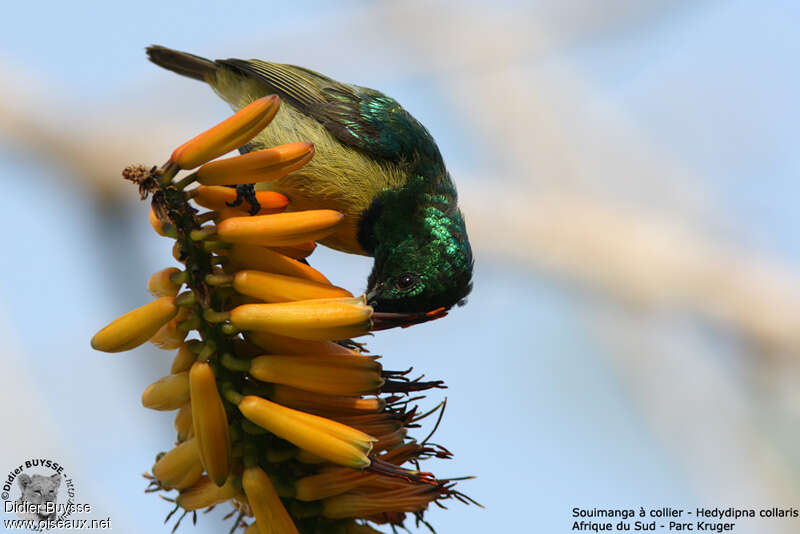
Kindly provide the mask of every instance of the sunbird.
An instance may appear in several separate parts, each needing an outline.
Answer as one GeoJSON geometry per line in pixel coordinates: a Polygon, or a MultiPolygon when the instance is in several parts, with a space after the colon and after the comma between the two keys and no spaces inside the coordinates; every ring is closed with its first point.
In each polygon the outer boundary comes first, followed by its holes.
{"type": "Polygon", "coordinates": [[[377,311],[408,322],[464,302],[472,287],[473,257],[462,213],[458,207],[456,189],[437,146],[430,133],[395,100],[373,89],[342,83],[303,67],[257,60],[226,59],[214,61],[160,46],[146,48],[150,61],[173,72],[205,82],[236,111],[262,96],[278,94],[282,104],[272,123],[239,151],[247,152],[292,142],[311,142],[315,148],[315,155],[307,165],[283,178],[267,183],[266,188],[288,196],[291,210],[334,209],[345,215],[336,232],[319,242],[337,250],[374,257],[374,265],[367,281],[367,301],[377,311]]]}

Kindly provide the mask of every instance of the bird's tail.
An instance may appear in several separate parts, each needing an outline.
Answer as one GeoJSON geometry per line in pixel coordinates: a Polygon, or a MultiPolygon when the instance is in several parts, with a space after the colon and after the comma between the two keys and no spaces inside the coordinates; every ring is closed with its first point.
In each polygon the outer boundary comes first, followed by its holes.
{"type": "Polygon", "coordinates": [[[207,77],[214,74],[218,67],[216,63],[207,59],[198,56],[157,45],[150,45],[146,50],[149,60],[157,65],[182,75],[202,81],[207,81],[207,77]]]}

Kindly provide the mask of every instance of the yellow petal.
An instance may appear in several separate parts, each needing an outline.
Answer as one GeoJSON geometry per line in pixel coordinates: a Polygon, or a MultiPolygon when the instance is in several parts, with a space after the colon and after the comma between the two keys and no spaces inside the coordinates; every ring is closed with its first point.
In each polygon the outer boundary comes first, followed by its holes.
{"type": "Polygon", "coordinates": [[[340,287],[296,277],[254,270],[243,270],[236,273],[233,283],[234,289],[242,294],[257,298],[267,302],[276,302],[343,297],[353,297],[350,292],[340,287]]]}
{"type": "Polygon", "coordinates": [[[370,465],[370,461],[367,457],[372,445],[373,438],[356,430],[331,420],[294,410],[255,396],[245,396],[239,404],[239,408],[243,415],[252,422],[303,449],[337,464],[360,469],[370,465]]]}
{"type": "Polygon", "coordinates": [[[296,142],[251,152],[233,157],[210,162],[202,166],[197,172],[199,182],[204,185],[234,185],[246,183],[257,183],[281,178],[305,165],[314,156],[314,146],[310,143],[296,142]]]}
{"type": "Polygon", "coordinates": [[[265,247],[241,244],[236,244],[228,251],[228,256],[234,266],[244,269],[251,269],[307,279],[316,282],[330,285],[328,279],[317,270],[304,263],[265,247]]]}
{"type": "Polygon", "coordinates": [[[191,169],[244,145],[264,128],[270,122],[277,112],[279,105],[279,99],[276,94],[258,99],[243,108],[230,117],[175,149],[170,159],[182,169],[191,169]]]}
{"type": "Polygon", "coordinates": [[[268,525],[269,532],[276,534],[298,534],[297,528],[289,515],[269,478],[264,471],[256,466],[245,468],[242,477],[242,486],[256,520],[260,525],[268,525]]]}
{"type": "Polygon", "coordinates": [[[219,223],[217,227],[217,234],[220,239],[227,242],[269,246],[280,246],[295,245],[310,241],[321,239],[332,233],[343,218],[342,214],[336,211],[323,209],[245,217],[236,217],[227,219],[219,223]]]}
{"type": "Polygon", "coordinates": [[[201,459],[210,479],[220,486],[224,484],[230,471],[231,457],[231,446],[227,416],[217,388],[215,375],[209,364],[205,362],[195,362],[189,373],[190,394],[192,410],[193,427],[197,441],[201,459]]]}
{"type": "Polygon", "coordinates": [[[148,340],[165,324],[177,314],[178,308],[173,301],[173,297],[161,297],[120,317],[99,331],[91,340],[91,345],[94,349],[106,352],[119,352],[129,350],[142,344],[148,340]]]}
{"type": "Polygon", "coordinates": [[[142,395],[142,405],[147,408],[163,411],[174,410],[178,409],[189,401],[189,385],[188,372],[166,375],[146,388],[142,395]]]}
{"type": "MultiPolygon", "coordinates": [[[[222,210],[231,208],[230,204],[234,203],[237,197],[237,192],[235,188],[219,186],[200,186],[194,190],[195,192],[194,201],[198,204],[209,209],[216,210],[222,210]]],[[[279,193],[270,191],[256,191],[256,198],[261,208],[259,214],[274,213],[283,210],[288,205],[289,201],[287,197],[279,193]]]]}

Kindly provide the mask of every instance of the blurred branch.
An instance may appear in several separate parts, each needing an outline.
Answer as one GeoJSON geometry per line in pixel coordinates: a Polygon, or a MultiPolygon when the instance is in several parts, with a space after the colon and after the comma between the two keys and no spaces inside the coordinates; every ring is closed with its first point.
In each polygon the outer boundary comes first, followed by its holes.
{"type": "Polygon", "coordinates": [[[731,329],[761,349],[800,350],[800,277],[781,265],[740,251],[727,250],[675,221],[659,219],[587,198],[536,192],[529,188],[508,186],[504,191],[463,189],[462,200],[472,238],[479,248],[537,267],[543,272],[602,292],[610,298],[656,311],[683,309],[731,329]]]}
{"type": "Polygon", "coordinates": [[[165,148],[175,142],[176,137],[169,123],[161,124],[154,130],[146,114],[139,113],[144,106],[106,108],[101,104],[96,107],[64,97],[62,92],[52,89],[46,92],[38,89],[44,87],[52,88],[53,84],[9,64],[1,64],[2,70],[5,74],[0,89],[0,134],[13,145],[59,166],[58,176],[74,179],[91,193],[106,201],[118,200],[122,195],[129,196],[131,189],[119,176],[122,169],[137,158],[150,163],[164,157],[165,148]]]}
{"type": "MultiPolygon", "coordinates": [[[[709,353],[708,340],[694,336],[685,330],[655,325],[639,317],[606,308],[590,315],[590,328],[611,347],[609,353],[633,398],[633,403],[650,423],[650,430],[679,454],[685,476],[692,482],[700,503],[709,502],[751,508],[759,506],[791,506],[800,496],[796,478],[786,466],[792,462],[776,447],[775,436],[765,431],[762,420],[766,413],[760,412],[744,377],[732,372],[728,364],[709,353]]],[[[763,525],[756,519],[737,523],[737,532],[763,532],[763,525]]],[[[788,533],[797,530],[788,522],[778,522],[770,526],[770,532],[788,533]]]]}

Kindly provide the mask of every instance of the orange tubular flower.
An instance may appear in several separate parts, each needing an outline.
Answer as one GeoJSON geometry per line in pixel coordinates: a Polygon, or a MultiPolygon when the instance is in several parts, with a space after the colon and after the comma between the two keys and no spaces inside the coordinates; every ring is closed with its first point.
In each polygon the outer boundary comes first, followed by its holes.
{"type": "Polygon", "coordinates": [[[266,473],[257,466],[252,466],[244,469],[242,477],[242,485],[246,496],[258,523],[262,525],[268,525],[269,532],[277,534],[300,534],[279,497],[272,483],[266,473]]]}
{"type": "Polygon", "coordinates": [[[309,241],[321,239],[332,233],[343,218],[342,214],[333,210],[311,210],[307,211],[283,213],[268,215],[259,215],[248,217],[235,217],[224,220],[217,227],[217,234],[221,240],[231,243],[238,243],[278,247],[299,245],[309,241]]]}
{"type": "Polygon", "coordinates": [[[156,410],[167,411],[178,409],[189,401],[189,386],[188,371],[164,376],[146,388],[142,395],[142,403],[144,407],[156,410]]]}
{"type": "Polygon", "coordinates": [[[178,411],[175,417],[174,426],[177,436],[177,442],[185,442],[193,433],[192,412],[191,407],[191,403],[185,403],[178,411]]]}
{"type": "Polygon", "coordinates": [[[429,503],[435,500],[441,495],[442,489],[437,485],[418,484],[395,490],[366,493],[348,493],[328,498],[323,500],[323,516],[334,519],[352,517],[360,517],[387,512],[418,512],[426,509],[429,503]]]}
{"type": "Polygon", "coordinates": [[[315,269],[290,257],[265,247],[239,244],[235,244],[231,248],[227,256],[233,267],[244,269],[250,269],[305,279],[323,284],[331,285],[328,279],[315,269]]]}
{"type": "Polygon", "coordinates": [[[261,381],[283,384],[312,392],[333,395],[353,396],[372,393],[378,390],[384,382],[380,375],[381,366],[372,359],[361,356],[290,356],[264,355],[251,360],[250,374],[261,381]]]}
{"type": "Polygon", "coordinates": [[[209,364],[205,362],[195,362],[189,373],[189,380],[193,426],[201,459],[210,479],[220,486],[224,484],[228,477],[231,463],[231,444],[229,432],[227,415],[217,388],[215,376],[209,364]]]}
{"type": "Polygon", "coordinates": [[[245,396],[239,404],[239,408],[244,416],[257,425],[309,452],[334,463],[358,469],[369,466],[370,462],[367,456],[375,439],[364,433],[328,419],[294,410],[255,396],[245,396]]]}
{"type": "Polygon", "coordinates": [[[257,100],[247,106],[228,119],[206,131],[175,149],[170,159],[182,169],[191,169],[244,145],[264,128],[273,118],[278,111],[279,99],[277,95],[271,95],[257,100]]]}
{"type": "Polygon", "coordinates": [[[186,308],[181,308],[173,319],[169,321],[158,330],[149,340],[152,344],[163,350],[169,350],[176,349],[184,345],[184,341],[186,337],[187,332],[179,328],[180,323],[186,320],[191,312],[186,308]]]}
{"type": "MultiPolygon", "coordinates": [[[[237,195],[236,190],[230,187],[214,186],[199,186],[194,191],[195,196],[194,199],[199,205],[213,210],[222,210],[229,209],[231,205],[235,202],[237,195]]],[[[279,193],[268,191],[256,191],[256,200],[259,204],[261,208],[260,215],[281,212],[288,204],[288,198],[279,193]]]]}
{"type": "Polygon", "coordinates": [[[358,354],[354,351],[345,347],[341,344],[328,341],[317,341],[303,340],[272,333],[267,333],[254,331],[248,333],[247,339],[251,342],[269,353],[276,354],[290,354],[307,355],[311,354],[324,355],[339,355],[358,354]]]}
{"type": "Polygon", "coordinates": [[[177,284],[172,281],[172,275],[177,275],[182,271],[173,267],[169,267],[161,270],[153,274],[148,281],[148,290],[154,297],[174,297],[177,295],[180,288],[180,284],[177,284]]]}
{"type": "Polygon", "coordinates": [[[170,373],[173,374],[188,371],[196,360],[196,355],[192,352],[188,343],[184,343],[179,349],[172,363],[170,373]]]}
{"type": "Polygon", "coordinates": [[[243,270],[236,273],[233,282],[234,289],[240,293],[268,302],[281,302],[301,300],[346,297],[353,297],[351,293],[345,289],[327,284],[289,276],[253,270],[243,270]]]}
{"type": "Polygon", "coordinates": [[[314,147],[308,143],[293,143],[214,161],[218,157],[249,142],[276,116],[278,97],[263,97],[176,149],[162,167],[128,167],[122,175],[137,184],[140,195],[153,197],[148,220],[157,233],[175,240],[171,254],[183,266],[165,268],[149,277],[147,288],[157,299],[118,318],[93,336],[92,347],[107,352],[127,351],[148,341],[162,348],[176,349],[169,374],[145,388],[141,404],[154,410],[177,410],[173,420],[178,443],[156,457],[147,491],[173,493],[164,498],[176,504],[167,519],[177,512],[177,523],[190,512],[226,503],[236,514],[231,532],[246,527],[245,534],[296,534],[303,533],[380,534],[370,524],[402,526],[407,513],[419,520],[430,502],[453,497],[463,502],[470,500],[417,465],[422,460],[451,457],[445,448],[407,438],[409,430],[438,409],[420,415],[414,402],[423,398],[418,392],[443,386],[441,381],[424,381],[408,376],[409,371],[388,371],[354,337],[398,325],[392,314],[374,314],[364,296],[356,297],[301,260],[315,251],[316,241],[330,235],[344,219],[342,213],[328,209],[301,211],[283,194],[238,186],[292,175],[313,157],[314,147]],[[180,170],[199,168],[178,178],[180,170]]]}
{"type": "Polygon", "coordinates": [[[296,245],[276,246],[270,246],[271,249],[279,253],[294,259],[304,259],[313,253],[316,247],[316,243],[313,241],[307,241],[296,245]]]}
{"type": "Polygon", "coordinates": [[[322,416],[334,418],[341,416],[381,412],[386,406],[385,399],[374,397],[365,398],[353,396],[330,395],[314,393],[291,387],[277,384],[273,386],[270,397],[274,401],[292,408],[322,416]]]}
{"type": "Polygon", "coordinates": [[[279,179],[300,168],[312,159],[314,152],[314,146],[309,143],[296,142],[268,149],[260,150],[229,158],[215,161],[203,165],[197,172],[199,182],[205,186],[235,185],[243,183],[253,183],[279,179]]]}
{"type": "Polygon", "coordinates": [[[165,324],[177,314],[178,310],[172,297],[161,297],[120,317],[99,331],[91,340],[91,344],[94,349],[106,352],[120,352],[132,349],[146,342],[165,324]]]}
{"type": "Polygon", "coordinates": [[[197,445],[195,438],[184,442],[162,456],[153,467],[153,474],[164,487],[179,489],[183,489],[193,485],[201,478],[203,470],[197,445]]]}
{"type": "Polygon", "coordinates": [[[360,298],[323,299],[282,303],[256,304],[248,304],[235,307],[230,313],[230,322],[239,329],[267,332],[308,340],[345,339],[365,334],[369,331],[372,309],[360,298]]]}
{"type": "MultiPolygon", "coordinates": [[[[397,483],[402,487],[408,484],[406,480],[398,478],[388,478],[375,473],[360,472],[345,468],[329,469],[319,474],[303,477],[295,482],[295,498],[304,501],[314,501],[341,494],[350,490],[370,484],[386,481],[397,483]]],[[[417,456],[426,451],[424,447],[415,443],[410,443],[398,447],[380,456],[379,460],[396,464],[401,464],[417,456]]]]}
{"type": "Polygon", "coordinates": [[[175,501],[185,510],[192,511],[213,506],[232,499],[242,494],[237,488],[232,477],[222,486],[218,486],[207,477],[204,476],[191,486],[182,491],[175,501]]]}

